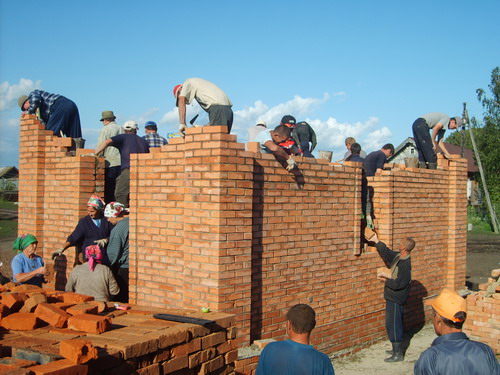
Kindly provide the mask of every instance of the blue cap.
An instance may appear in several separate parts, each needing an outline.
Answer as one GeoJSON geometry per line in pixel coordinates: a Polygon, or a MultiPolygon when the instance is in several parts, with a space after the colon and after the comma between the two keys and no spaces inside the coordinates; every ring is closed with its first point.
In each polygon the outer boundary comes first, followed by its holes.
{"type": "Polygon", "coordinates": [[[151,127],[153,128],[157,128],[157,124],[153,121],[147,121],[145,125],[145,128],[151,127]]]}

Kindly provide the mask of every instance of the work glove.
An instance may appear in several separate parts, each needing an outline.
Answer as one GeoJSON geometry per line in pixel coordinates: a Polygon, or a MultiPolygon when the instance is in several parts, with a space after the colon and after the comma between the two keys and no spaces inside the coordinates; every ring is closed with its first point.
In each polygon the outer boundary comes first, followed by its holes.
{"type": "Polygon", "coordinates": [[[61,248],[55,251],[51,254],[52,260],[53,260],[57,257],[61,255],[62,255],[65,250],[66,249],[61,248]]]}
{"type": "Polygon", "coordinates": [[[87,153],[79,155],[82,157],[91,156],[96,157],[96,154],[94,153],[87,153]]]}
{"type": "Polygon", "coordinates": [[[374,229],[374,226],[373,221],[371,215],[367,215],[366,218],[367,225],[370,229],[374,229]]]}
{"type": "Polygon", "coordinates": [[[287,158],[287,165],[286,169],[289,171],[290,171],[295,168],[297,167],[297,165],[295,161],[291,156],[288,160],[287,158]]]}
{"type": "Polygon", "coordinates": [[[179,124],[179,132],[183,133],[183,134],[185,133],[185,129],[187,128],[186,124],[179,124]]]}
{"type": "Polygon", "coordinates": [[[101,247],[102,248],[103,248],[107,245],[108,241],[108,239],[106,238],[102,239],[100,239],[93,242],[97,244],[101,247]]]}

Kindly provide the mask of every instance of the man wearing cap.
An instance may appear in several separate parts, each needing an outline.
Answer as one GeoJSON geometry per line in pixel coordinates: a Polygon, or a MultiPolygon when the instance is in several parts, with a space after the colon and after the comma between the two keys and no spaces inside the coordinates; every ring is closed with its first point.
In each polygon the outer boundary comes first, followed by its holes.
{"type": "Polygon", "coordinates": [[[78,108],[74,102],[58,94],[54,94],[39,90],[34,90],[27,96],[20,96],[18,103],[23,113],[34,114],[38,113],[40,119],[44,124],[46,129],[52,131],[56,136],[64,135],[75,139],[82,138],[82,133],[78,108]]]}
{"type": "Polygon", "coordinates": [[[388,248],[384,242],[380,242],[376,233],[369,239],[375,243],[377,251],[386,265],[390,270],[390,274],[380,274],[378,276],[384,279],[384,298],[386,301],[386,309],[385,316],[387,333],[392,345],[392,355],[384,360],[386,362],[399,362],[404,360],[404,348],[402,347],[403,335],[403,307],[408,298],[411,280],[411,263],[410,254],[415,245],[415,241],[409,237],[402,240],[399,246],[399,251],[394,251],[388,248]]]}
{"type": "Polygon", "coordinates": [[[173,92],[178,110],[180,123],[179,128],[180,132],[184,133],[186,126],[186,105],[191,104],[195,99],[199,104],[209,115],[209,123],[206,125],[222,125],[228,127],[228,133],[230,133],[233,121],[232,103],[226,94],[217,86],[213,83],[200,78],[189,78],[183,83],[174,87],[173,92]]]}
{"type": "Polygon", "coordinates": [[[115,195],[116,201],[121,203],[128,207],[129,205],[130,178],[130,154],[137,153],[149,153],[149,147],[146,141],[137,135],[138,125],[133,121],[128,121],[123,125],[124,133],[112,137],[102,142],[95,150],[95,154],[97,155],[109,146],[114,146],[120,151],[121,165],[121,169],[120,174],[116,180],[115,195]]]}
{"type": "Polygon", "coordinates": [[[298,140],[298,144],[303,153],[303,156],[308,157],[313,157],[312,152],[316,146],[317,143],[316,134],[313,128],[305,121],[302,121],[297,124],[292,134],[293,138],[298,140]]]}
{"type": "Polygon", "coordinates": [[[261,152],[272,153],[278,161],[285,160],[287,164],[286,169],[289,171],[297,167],[295,160],[279,145],[291,137],[291,129],[284,125],[279,125],[273,130],[267,130],[260,132],[257,136],[254,141],[260,143],[261,152]]]}
{"type": "MultiPolygon", "coordinates": [[[[115,200],[114,193],[116,184],[116,180],[120,173],[120,169],[121,162],[119,150],[115,147],[111,146],[104,149],[103,154],[105,158],[105,191],[104,198],[105,202],[110,202],[115,200]]],[[[103,111],[100,120],[104,126],[100,132],[97,144],[99,145],[106,140],[112,138],[112,137],[122,133],[122,129],[115,121],[116,118],[113,111],[103,111]]]]}
{"type": "Polygon", "coordinates": [[[435,332],[439,337],[433,341],[431,347],[421,354],[414,367],[414,375],[421,375],[434,374],[439,375],[500,375],[500,366],[492,349],[486,344],[470,340],[462,331],[462,327],[466,319],[467,313],[466,300],[452,289],[446,288],[441,291],[438,297],[426,302],[432,307],[432,321],[435,332]]]}
{"type": "Polygon", "coordinates": [[[288,154],[297,155],[303,155],[299,147],[300,142],[295,131],[296,125],[296,118],[290,115],[286,115],[282,117],[280,124],[290,128],[291,132],[291,136],[286,140],[280,143],[279,146],[283,148],[288,154]]]}
{"type": "Polygon", "coordinates": [[[148,144],[150,148],[156,147],[160,147],[164,145],[168,144],[168,141],[157,133],[157,127],[156,123],[152,121],[148,121],[145,125],[145,131],[146,135],[142,137],[148,144]]]}
{"type": "Polygon", "coordinates": [[[267,125],[265,121],[261,120],[259,120],[256,125],[249,128],[248,131],[248,141],[250,142],[254,142],[255,139],[258,134],[267,129],[267,125]]]}
{"type": "Polygon", "coordinates": [[[418,151],[420,166],[421,168],[436,169],[436,152],[438,144],[445,157],[451,157],[444,144],[443,139],[446,129],[456,129],[462,125],[462,121],[461,117],[456,116],[452,118],[443,113],[436,112],[428,113],[415,120],[412,126],[415,144],[418,151]],[[432,137],[429,133],[429,129],[432,129],[432,137]]]}

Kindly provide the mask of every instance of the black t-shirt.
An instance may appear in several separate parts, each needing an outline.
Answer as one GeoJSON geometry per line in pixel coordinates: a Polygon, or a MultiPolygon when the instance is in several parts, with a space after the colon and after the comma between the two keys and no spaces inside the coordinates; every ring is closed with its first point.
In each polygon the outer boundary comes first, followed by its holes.
{"type": "Polygon", "coordinates": [[[377,169],[382,169],[384,165],[386,162],[387,158],[383,151],[379,150],[377,151],[371,152],[365,159],[364,164],[366,175],[367,176],[374,176],[376,172],[377,169]]]}
{"type": "Polygon", "coordinates": [[[112,137],[112,145],[116,147],[120,151],[121,161],[121,170],[125,169],[130,168],[130,154],[135,153],[149,153],[149,147],[147,143],[143,138],[138,136],[135,134],[119,134],[119,135],[112,137]]]}

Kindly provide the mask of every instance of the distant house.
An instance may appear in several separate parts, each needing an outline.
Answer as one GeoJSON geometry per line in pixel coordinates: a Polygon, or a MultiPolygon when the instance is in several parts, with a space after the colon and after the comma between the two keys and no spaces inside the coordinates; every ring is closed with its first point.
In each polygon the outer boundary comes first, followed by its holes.
{"type": "MultiPolygon", "coordinates": [[[[468,148],[464,148],[464,156],[467,160],[468,181],[467,196],[470,205],[480,205],[479,190],[477,180],[479,170],[474,157],[474,152],[468,148]]],[[[405,164],[405,158],[418,158],[418,152],[416,148],[415,143],[412,137],[410,137],[405,140],[396,148],[393,156],[387,161],[390,163],[401,164],[405,164]]],[[[456,145],[444,142],[445,145],[450,154],[461,154],[461,147],[456,145]]]]}
{"type": "Polygon", "coordinates": [[[6,200],[11,201],[17,201],[18,197],[19,170],[14,166],[10,166],[8,167],[0,167],[0,197],[6,200]]]}

